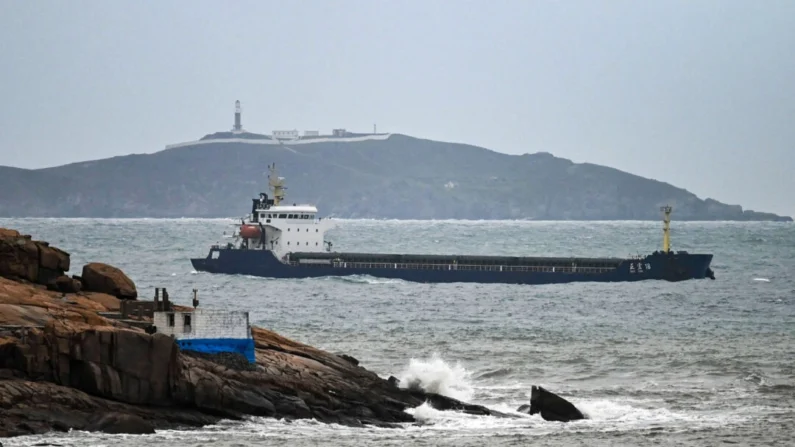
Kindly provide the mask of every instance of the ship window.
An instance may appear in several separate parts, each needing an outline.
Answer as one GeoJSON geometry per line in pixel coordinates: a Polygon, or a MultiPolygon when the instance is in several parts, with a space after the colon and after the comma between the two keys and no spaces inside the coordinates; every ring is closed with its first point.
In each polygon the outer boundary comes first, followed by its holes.
{"type": "Polygon", "coordinates": [[[289,233],[290,229],[290,228],[288,228],[287,230],[289,233]]]}
{"type": "Polygon", "coordinates": [[[288,240],[287,245],[290,245],[290,243],[288,240]]]}
{"type": "Polygon", "coordinates": [[[316,233],[317,232],[320,230],[316,229],[316,233]]]}
{"type": "Polygon", "coordinates": [[[287,214],[279,214],[279,216],[277,217],[282,218],[286,218],[287,216],[287,214]]]}
{"type": "Polygon", "coordinates": [[[306,243],[307,247],[309,243],[307,241],[306,243]]]}
{"type": "Polygon", "coordinates": [[[318,242],[316,242],[315,244],[317,247],[318,243],[318,242]]]}

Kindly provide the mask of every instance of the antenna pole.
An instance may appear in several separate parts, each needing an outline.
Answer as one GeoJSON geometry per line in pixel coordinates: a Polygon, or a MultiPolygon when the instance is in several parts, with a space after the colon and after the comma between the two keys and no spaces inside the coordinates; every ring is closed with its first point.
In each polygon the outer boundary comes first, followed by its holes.
{"type": "Polygon", "coordinates": [[[273,164],[269,166],[270,173],[269,176],[269,186],[273,192],[274,198],[274,205],[278,206],[280,202],[284,199],[284,179],[277,176],[275,164],[274,162],[273,164]]]}
{"type": "Polygon", "coordinates": [[[672,210],[672,206],[667,205],[660,208],[660,209],[664,214],[663,239],[663,253],[670,253],[670,217],[672,210]]]}

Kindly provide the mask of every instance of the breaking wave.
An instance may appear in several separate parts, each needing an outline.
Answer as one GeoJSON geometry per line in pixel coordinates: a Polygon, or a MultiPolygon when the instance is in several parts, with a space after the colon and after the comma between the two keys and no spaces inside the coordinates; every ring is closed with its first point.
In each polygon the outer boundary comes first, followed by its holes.
{"type": "Polygon", "coordinates": [[[421,389],[426,392],[439,394],[463,401],[469,401],[473,396],[473,388],[471,382],[471,374],[459,363],[451,365],[445,361],[436,352],[428,359],[420,359],[412,358],[407,367],[399,377],[402,388],[421,389]]]}

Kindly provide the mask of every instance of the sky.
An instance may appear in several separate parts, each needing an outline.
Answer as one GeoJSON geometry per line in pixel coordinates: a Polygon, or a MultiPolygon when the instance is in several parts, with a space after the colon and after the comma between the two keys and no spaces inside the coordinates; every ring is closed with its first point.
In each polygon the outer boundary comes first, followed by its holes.
{"type": "Polygon", "coordinates": [[[795,0],[670,0],[660,1],[608,0],[421,0],[185,1],[119,2],[78,0],[67,2],[4,0],[0,6],[0,165],[35,168],[128,154],[157,152],[169,144],[195,140],[206,134],[231,129],[235,99],[243,104],[243,128],[253,132],[296,129],[329,132],[332,128],[399,133],[429,139],[467,143],[510,154],[545,151],[578,162],[602,164],[683,187],[699,196],[758,210],[795,215],[795,45],[795,0]]]}

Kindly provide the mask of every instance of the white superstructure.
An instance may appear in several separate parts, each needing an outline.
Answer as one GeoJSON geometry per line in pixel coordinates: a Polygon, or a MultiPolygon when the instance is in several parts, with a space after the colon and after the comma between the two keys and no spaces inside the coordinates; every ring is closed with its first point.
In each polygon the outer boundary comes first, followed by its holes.
{"type": "Polygon", "coordinates": [[[331,245],[325,242],[325,232],[334,227],[335,223],[329,218],[319,217],[316,206],[308,204],[284,205],[284,178],[277,176],[274,165],[270,167],[269,185],[273,195],[272,199],[262,192],[259,199],[254,199],[251,214],[244,219],[239,226],[239,231],[233,235],[235,242],[230,244],[235,248],[251,250],[271,250],[279,259],[290,252],[321,252],[329,250],[331,245]]]}
{"type": "MultiPolygon", "coordinates": [[[[190,146],[197,146],[207,144],[236,143],[251,145],[280,145],[284,144],[285,139],[275,138],[243,138],[232,137],[228,138],[217,138],[200,140],[167,145],[165,149],[171,149],[190,146]]],[[[307,139],[292,139],[287,140],[291,146],[298,145],[322,143],[335,142],[333,143],[374,141],[381,141],[389,139],[392,134],[378,134],[376,135],[366,135],[350,137],[322,136],[314,137],[307,139]]]]}

